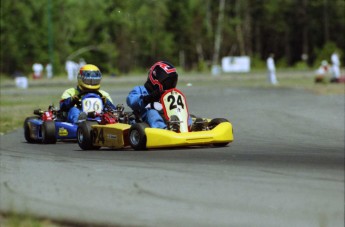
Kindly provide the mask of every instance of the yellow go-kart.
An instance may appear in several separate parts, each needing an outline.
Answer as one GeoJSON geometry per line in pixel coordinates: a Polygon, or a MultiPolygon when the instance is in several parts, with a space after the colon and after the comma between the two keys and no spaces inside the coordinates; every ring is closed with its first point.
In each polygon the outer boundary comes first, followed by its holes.
{"type": "Polygon", "coordinates": [[[232,124],[227,120],[223,118],[208,119],[194,117],[189,115],[186,99],[182,92],[175,88],[165,92],[162,96],[159,103],[158,102],[148,106],[147,108],[154,108],[161,112],[167,124],[167,129],[152,128],[146,123],[142,122],[132,114],[119,111],[114,115],[116,120],[112,123],[83,122],[79,125],[77,133],[78,143],[81,148],[85,150],[92,149],[98,149],[101,147],[107,147],[117,149],[123,148],[129,146],[136,150],[144,150],[152,148],[184,147],[189,146],[200,146],[204,145],[225,146],[234,140],[232,124]],[[191,117],[192,124],[188,125],[191,117]]]}

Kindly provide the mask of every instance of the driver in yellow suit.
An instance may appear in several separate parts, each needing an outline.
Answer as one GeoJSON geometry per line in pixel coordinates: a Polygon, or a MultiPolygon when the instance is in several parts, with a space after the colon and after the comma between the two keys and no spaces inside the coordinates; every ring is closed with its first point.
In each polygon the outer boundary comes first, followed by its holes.
{"type": "Polygon", "coordinates": [[[70,88],[64,91],[61,97],[60,106],[61,111],[67,112],[67,121],[71,123],[77,123],[78,119],[81,112],[81,108],[77,105],[80,103],[80,94],[96,92],[100,93],[102,96],[102,100],[105,107],[112,109],[116,109],[110,96],[106,91],[100,90],[100,83],[102,78],[102,74],[97,66],[90,64],[86,64],[80,68],[77,79],[78,79],[78,84],[76,88],[70,88]]]}

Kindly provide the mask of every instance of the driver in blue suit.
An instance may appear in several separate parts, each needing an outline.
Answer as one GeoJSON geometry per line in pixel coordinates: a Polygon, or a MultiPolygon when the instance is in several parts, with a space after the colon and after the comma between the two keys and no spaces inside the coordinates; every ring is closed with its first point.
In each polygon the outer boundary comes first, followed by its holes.
{"type": "Polygon", "coordinates": [[[101,94],[103,103],[107,107],[112,109],[116,109],[109,94],[106,92],[100,89],[100,83],[102,78],[102,74],[97,66],[90,64],[86,64],[80,68],[77,79],[78,79],[78,84],[76,88],[70,88],[64,91],[61,97],[60,106],[60,110],[67,113],[67,121],[71,123],[76,123],[78,120],[81,113],[81,109],[78,105],[80,102],[80,94],[84,93],[88,93],[97,92],[101,94]]]}
{"type": "MultiPolygon", "coordinates": [[[[142,85],[134,87],[129,93],[126,100],[127,104],[134,112],[138,113],[144,122],[148,123],[150,127],[155,128],[160,128],[164,129],[168,127],[159,112],[159,111],[153,108],[147,108],[148,105],[155,102],[159,102],[161,96],[165,91],[170,89],[175,88],[178,80],[178,75],[175,67],[171,63],[164,61],[159,61],[152,66],[149,71],[147,80],[143,87],[142,85]]],[[[189,122],[189,126],[192,121],[190,117],[189,122]]]]}

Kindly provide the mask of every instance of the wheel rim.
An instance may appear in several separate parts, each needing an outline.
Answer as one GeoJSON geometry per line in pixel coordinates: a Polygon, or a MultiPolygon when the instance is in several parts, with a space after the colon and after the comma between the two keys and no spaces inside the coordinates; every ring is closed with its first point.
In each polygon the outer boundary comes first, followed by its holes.
{"type": "Polygon", "coordinates": [[[42,127],[42,139],[44,140],[46,137],[46,132],[45,127],[42,127]]]}
{"type": "Polygon", "coordinates": [[[137,130],[133,130],[132,132],[131,130],[130,137],[131,144],[136,145],[139,143],[140,135],[138,131],[137,130]]]}
{"type": "Polygon", "coordinates": [[[81,144],[83,140],[83,134],[80,129],[79,131],[78,129],[78,140],[81,144]]]}

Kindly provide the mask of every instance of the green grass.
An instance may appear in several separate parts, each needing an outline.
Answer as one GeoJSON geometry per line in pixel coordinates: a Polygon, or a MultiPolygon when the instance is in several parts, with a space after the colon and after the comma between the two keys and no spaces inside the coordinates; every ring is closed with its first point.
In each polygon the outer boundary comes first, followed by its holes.
{"type": "Polygon", "coordinates": [[[56,224],[49,220],[36,218],[30,215],[22,215],[16,214],[10,213],[12,214],[0,214],[0,226],[5,227],[55,227],[64,226],[62,225],[56,224]]]}
{"type": "MultiPolygon", "coordinates": [[[[0,135],[22,126],[25,118],[33,115],[33,110],[39,108],[46,110],[51,103],[58,107],[61,94],[65,89],[75,86],[76,82],[66,80],[64,77],[58,77],[50,80],[44,79],[34,81],[30,80],[28,89],[19,89],[14,86],[14,81],[8,78],[1,77],[0,116],[0,135]],[[45,91],[49,88],[49,92],[45,91]]],[[[247,88],[253,87],[266,89],[274,87],[276,89],[286,88],[297,89],[303,89],[320,95],[337,94],[345,94],[345,89],[344,84],[315,84],[313,80],[313,73],[308,71],[294,72],[289,70],[282,72],[278,72],[277,75],[279,82],[279,86],[274,86],[267,84],[266,75],[265,71],[246,74],[226,74],[215,76],[203,73],[196,73],[180,74],[179,79],[178,87],[182,87],[189,83],[193,84],[193,86],[207,86],[211,88],[230,87],[243,87],[247,88]]],[[[111,78],[105,76],[102,82],[102,89],[109,91],[119,89],[128,89],[128,91],[135,85],[143,84],[146,79],[146,75],[140,76],[126,76],[111,78]]]]}

